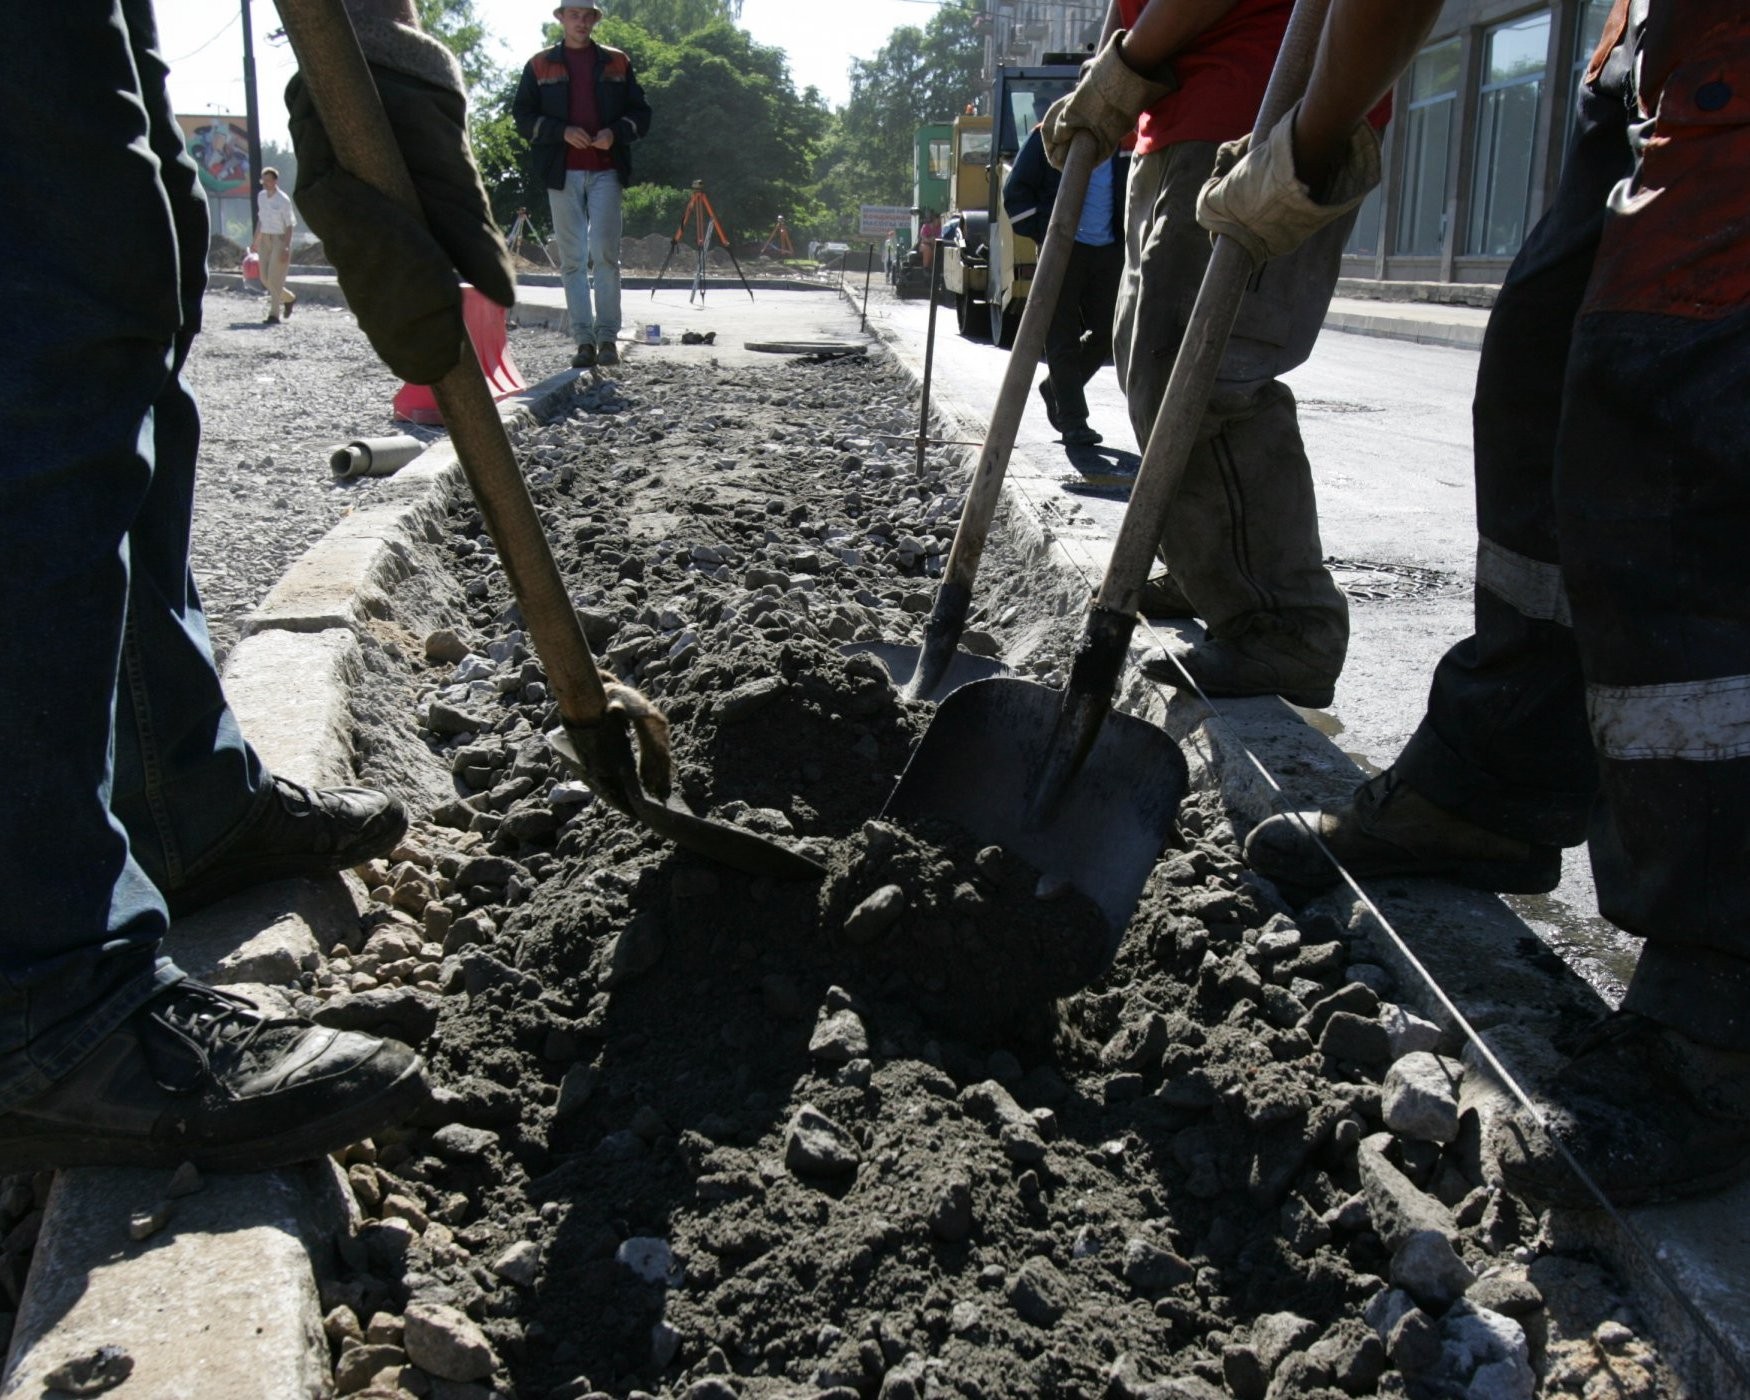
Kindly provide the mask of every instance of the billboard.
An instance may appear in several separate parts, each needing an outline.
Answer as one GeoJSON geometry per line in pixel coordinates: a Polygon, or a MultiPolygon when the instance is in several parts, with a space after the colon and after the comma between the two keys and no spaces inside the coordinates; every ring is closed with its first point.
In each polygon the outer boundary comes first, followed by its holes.
{"type": "Polygon", "coordinates": [[[187,149],[198,169],[202,188],[212,196],[251,198],[253,188],[245,117],[206,115],[178,115],[176,119],[183,132],[187,149]]]}
{"type": "Polygon", "coordinates": [[[908,206],[892,206],[863,204],[859,206],[860,213],[859,235],[880,238],[894,231],[910,231],[912,209],[908,206]]]}

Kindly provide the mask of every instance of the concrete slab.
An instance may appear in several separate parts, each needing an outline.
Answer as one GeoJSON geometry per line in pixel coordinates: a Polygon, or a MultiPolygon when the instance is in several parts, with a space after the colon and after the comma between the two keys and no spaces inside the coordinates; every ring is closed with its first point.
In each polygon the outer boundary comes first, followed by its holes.
{"type": "Polygon", "coordinates": [[[141,1242],[130,1238],[129,1217],[166,1199],[169,1171],[67,1170],[56,1175],[0,1392],[2,1400],[31,1400],[64,1392],[47,1390],[45,1378],[58,1367],[107,1345],[121,1348],[133,1361],[133,1372],[115,1393],[147,1400],[216,1400],[220,1397],[321,1397],[333,1393],[327,1345],[322,1333],[312,1253],[325,1249],[332,1227],[324,1223],[322,1168],[209,1178],[203,1191],[174,1201],[169,1227],[141,1242]]]}
{"type": "Polygon", "coordinates": [[[359,641],[350,629],[333,628],[317,632],[258,630],[238,644],[228,656],[224,677],[226,693],[243,729],[273,772],[316,785],[341,785],[353,781],[353,725],[348,692],[363,670],[359,641]]]}

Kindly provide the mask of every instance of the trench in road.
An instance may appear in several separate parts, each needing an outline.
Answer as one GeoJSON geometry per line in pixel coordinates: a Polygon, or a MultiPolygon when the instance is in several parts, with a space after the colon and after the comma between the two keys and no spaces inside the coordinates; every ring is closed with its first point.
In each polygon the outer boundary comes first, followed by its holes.
{"type": "MultiPolygon", "coordinates": [[[[1370,774],[1388,765],[1420,720],[1433,667],[1447,648],[1470,632],[1475,539],[1470,415],[1477,351],[1325,331],[1307,363],[1286,377],[1300,404],[1300,421],[1317,488],[1323,549],[1350,600],[1352,635],[1346,667],[1330,710],[1300,712],[1370,774]]],[[[1087,387],[1091,423],[1106,439],[1097,449],[1066,450],[1033,399],[1017,434],[1016,451],[1042,463],[1060,462],[1061,505],[1078,509],[1110,539],[1117,531],[1139,455],[1114,372],[1108,364],[1087,387]]],[[[1505,896],[1515,913],[1614,1005],[1638,955],[1638,944],[1599,916],[1590,868],[1583,849],[1565,852],[1561,885],[1547,896],[1505,896]]],[[[950,307],[938,310],[934,370],[937,383],[982,415],[993,407],[1006,365],[1006,352],[957,336],[950,307]]],[[[923,348],[928,304],[896,300],[878,286],[869,303],[869,320],[923,348]]]]}

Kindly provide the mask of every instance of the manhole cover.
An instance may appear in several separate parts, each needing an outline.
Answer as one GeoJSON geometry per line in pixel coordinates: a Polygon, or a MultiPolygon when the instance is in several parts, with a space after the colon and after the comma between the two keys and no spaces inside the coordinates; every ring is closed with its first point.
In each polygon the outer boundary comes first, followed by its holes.
{"type": "Polygon", "coordinates": [[[1351,600],[1390,602],[1405,601],[1455,592],[1464,586],[1455,573],[1405,563],[1330,558],[1325,561],[1340,587],[1351,600]]]}

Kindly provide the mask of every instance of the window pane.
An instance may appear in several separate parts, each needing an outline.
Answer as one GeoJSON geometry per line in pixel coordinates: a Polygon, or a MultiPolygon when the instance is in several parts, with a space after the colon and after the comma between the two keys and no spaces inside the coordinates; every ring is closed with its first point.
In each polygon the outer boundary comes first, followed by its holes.
{"type": "Polygon", "coordinates": [[[1408,88],[1408,100],[1412,103],[1422,102],[1445,95],[1456,94],[1459,80],[1460,40],[1452,39],[1425,48],[1417,57],[1411,69],[1408,88]]]}
{"type": "Polygon", "coordinates": [[[1406,160],[1399,212],[1396,252],[1403,254],[1436,255],[1443,250],[1447,179],[1450,162],[1450,144],[1456,101],[1450,98],[1410,110],[1405,124],[1406,160]]]}
{"type": "Polygon", "coordinates": [[[1546,12],[1496,28],[1489,36],[1484,80],[1486,86],[1541,76],[1544,69],[1549,37],[1550,15],[1546,12]]]}
{"type": "Polygon", "coordinates": [[[1542,83],[1519,83],[1484,94],[1478,112],[1477,159],[1472,187],[1468,249],[1477,255],[1510,256],[1517,252],[1524,235],[1530,195],[1533,143],[1542,83]]]}

